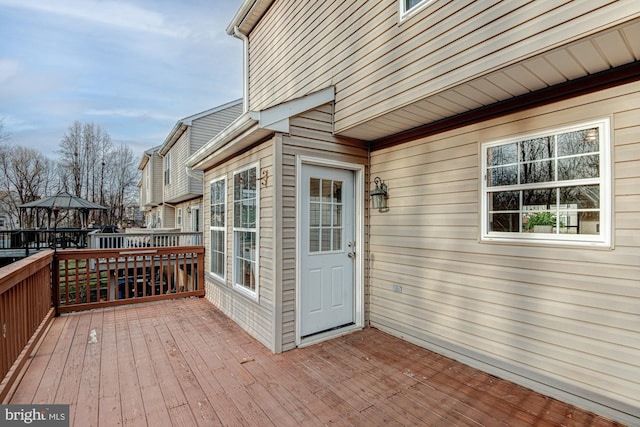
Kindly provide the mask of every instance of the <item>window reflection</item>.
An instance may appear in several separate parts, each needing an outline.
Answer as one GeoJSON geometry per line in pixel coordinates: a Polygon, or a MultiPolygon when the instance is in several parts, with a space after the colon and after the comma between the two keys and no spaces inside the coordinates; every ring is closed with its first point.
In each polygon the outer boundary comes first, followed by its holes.
{"type": "Polygon", "coordinates": [[[600,176],[600,143],[601,133],[599,127],[589,127],[573,131],[490,146],[485,149],[488,218],[489,232],[572,234],[599,234],[601,188],[598,180],[600,176]],[[578,180],[587,185],[571,185],[578,180]]]}

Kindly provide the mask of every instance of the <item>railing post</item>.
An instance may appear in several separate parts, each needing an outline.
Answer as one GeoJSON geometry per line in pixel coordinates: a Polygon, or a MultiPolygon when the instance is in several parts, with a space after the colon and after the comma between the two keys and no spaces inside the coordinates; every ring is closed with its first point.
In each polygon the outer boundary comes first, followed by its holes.
{"type": "Polygon", "coordinates": [[[57,252],[54,252],[52,264],[51,278],[52,288],[51,292],[52,298],[52,304],[55,310],[55,316],[58,317],[60,313],[59,314],[60,292],[59,279],[60,271],[59,260],[57,252]]]}
{"type": "Polygon", "coordinates": [[[26,231],[22,230],[20,232],[22,243],[24,245],[25,253],[25,257],[29,257],[29,246],[28,235],[26,231]]]}

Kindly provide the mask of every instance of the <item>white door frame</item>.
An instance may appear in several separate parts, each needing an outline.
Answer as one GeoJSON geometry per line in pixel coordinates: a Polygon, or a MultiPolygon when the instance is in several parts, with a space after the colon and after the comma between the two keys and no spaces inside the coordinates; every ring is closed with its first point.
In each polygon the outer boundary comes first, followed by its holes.
{"type": "Polygon", "coordinates": [[[326,159],[304,156],[297,156],[296,163],[296,284],[295,292],[296,302],[296,343],[299,348],[339,336],[364,327],[364,211],[364,183],[365,167],[362,165],[326,159]],[[347,170],[354,172],[354,210],[355,218],[354,231],[356,244],[355,249],[356,255],[354,269],[355,274],[354,317],[354,325],[314,335],[308,338],[302,339],[300,334],[301,314],[300,304],[301,260],[302,245],[300,241],[301,237],[301,210],[304,204],[300,202],[302,198],[302,165],[314,165],[347,170]]]}

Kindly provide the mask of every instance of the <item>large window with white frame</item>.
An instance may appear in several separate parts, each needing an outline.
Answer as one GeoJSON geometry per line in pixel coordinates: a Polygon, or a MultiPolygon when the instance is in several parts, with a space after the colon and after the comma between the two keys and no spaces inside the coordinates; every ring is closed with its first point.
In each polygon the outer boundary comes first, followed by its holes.
{"type": "Polygon", "coordinates": [[[210,267],[209,271],[214,275],[224,280],[226,276],[226,183],[226,179],[223,177],[210,181],[210,267]]]}
{"type": "Polygon", "coordinates": [[[259,165],[255,164],[245,169],[236,171],[233,178],[233,230],[234,234],[233,267],[233,276],[234,284],[238,289],[247,292],[256,298],[258,294],[258,238],[259,216],[259,187],[257,179],[259,165]]]}
{"type": "Polygon", "coordinates": [[[521,240],[609,245],[611,241],[611,212],[610,191],[611,181],[609,119],[596,121],[540,133],[482,144],[483,193],[482,206],[482,236],[484,240],[521,240]]]}

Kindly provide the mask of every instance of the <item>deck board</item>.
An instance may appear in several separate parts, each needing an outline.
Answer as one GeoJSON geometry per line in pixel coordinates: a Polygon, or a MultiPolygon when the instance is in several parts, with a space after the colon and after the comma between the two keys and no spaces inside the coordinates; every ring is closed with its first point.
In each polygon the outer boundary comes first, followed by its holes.
{"type": "Polygon", "coordinates": [[[55,319],[12,398],[10,403],[69,403],[72,425],[216,426],[378,425],[539,426],[614,426],[618,424],[456,362],[370,328],[313,346],[274,355],[204,299],[194,298],[95,310],[63,316],[55,319]],[[96,341],[92,342],[90,333],[95,330],[96,341]]]}

